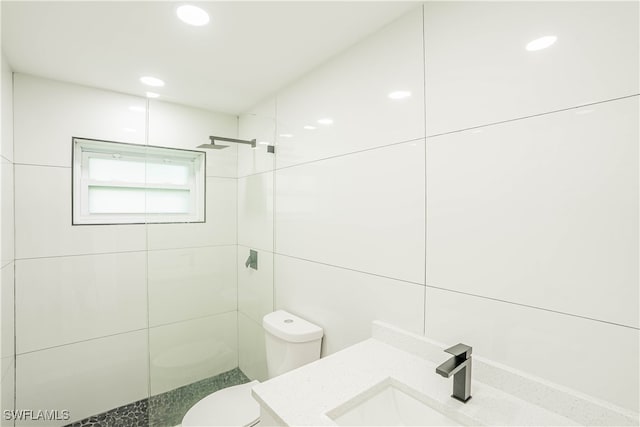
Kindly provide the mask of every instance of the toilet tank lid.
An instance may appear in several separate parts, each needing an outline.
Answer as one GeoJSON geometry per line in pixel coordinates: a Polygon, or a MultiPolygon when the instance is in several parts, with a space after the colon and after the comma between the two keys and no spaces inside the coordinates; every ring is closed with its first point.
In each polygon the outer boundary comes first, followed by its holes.
{"type": "Polygon", "coordinates": [[[266,331],[279,338],[289,342],[299,343],[312,341],[319,339],[323,336],[323,329],[318,326],[298,317],[283,310],[279,310],[263,316],[263,326],[266,331]]]}

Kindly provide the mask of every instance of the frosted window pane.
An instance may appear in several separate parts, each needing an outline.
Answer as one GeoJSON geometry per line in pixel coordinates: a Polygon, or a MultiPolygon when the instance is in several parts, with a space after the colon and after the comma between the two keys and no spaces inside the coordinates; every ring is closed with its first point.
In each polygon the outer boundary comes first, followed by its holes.
{"type": "Polygon", "coordinates": [[[189,213],[190,201],[190,190],[184,190],[147,189],[145,195],[145,189],[141,188],[99,187],[94,186],[89,188],[89,212],[93,214],[164,214],[189,213]]]}
{"type": "Polygon", "coordinates": [[[147,182],[151,184],[162,184],[185,185],[188,183],[190,170],[189,166],[166,163],[147,163],[147,182]]]}
{"type": "Polygon", "coordinates": [[[100,187],[93,187],[89,186],[89,213],[96,214],[128,213],[145,214],[145,190],[141,188],[100,187]]]}
{"type": "Polygon", "coordinates": [[[190,194],[189,190],[175,190],[151,189],[147,191],[147,213],[153,214],[156,213],[189,213],[190,209],[190,194]]]}
{"type": "Polygon", "coordinates": [[[89,179],[99,181],[122,182],[137,183],[141,184],[145,182],[145,163],[142,161],[135,161],[115,159],[109,159],[89,157],[89,179]]]}

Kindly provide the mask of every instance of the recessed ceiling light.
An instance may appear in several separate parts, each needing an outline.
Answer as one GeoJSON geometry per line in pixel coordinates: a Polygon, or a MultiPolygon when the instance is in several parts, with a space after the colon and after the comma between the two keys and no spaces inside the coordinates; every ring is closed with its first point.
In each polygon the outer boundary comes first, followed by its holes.
{"type": "Polygon", "coordinates": [[[137,112],[145,112],[146,110],[146,108],[142,106],[131,106],[130,105],[129,110],[137,112]]]}
{"type": "Polygon", "coordinates": [[[388,97],[391,99],[397,100],[409,98],[412,95],[410,91],[403,90],[399,90],[397,91],[389,92],[388,97]]]}
{"type": "Polygon", "coordinates": [[[147,99],[148,98],[158,98],[160,95],[156,93],[152,92],[146,92],[147,99]]]}
{"type": "Polygon", "coordinates": [[[184,5],[177,8],[176,12],[178,17],[184,22],[190,25],[197,26],[201,26],[206,25],[209,21],[209,15],[202,9],[195,6],[189,5],[184,5]]]}
{"type": "Polygon", "coordinates": [[[535,51],[544,49],[551,46],[556,42],[557,38],[556,36],[550,35],[551,36],[546,36],[538,38],[529,42],[526,46],[526,51],[535,51]]]}
{"type": "Polygon", "coordinates": [[[289,138],[293,137],[293,134],[281,134],[278,136],[285,138],[289,138]]]}
{"type": "Polygon", "coordinates": [[[324,125],[329,125],[333,124],[333,119],[329,118],[324,118],[317,120],[318,123],[324,125]]]}
{"type": "Polygon", "coordinates": [[[315,130],[316,128],[316,127],[308,125],[303,127],[305,128],[303,129],[310,130],[315,130]]]}
{"type": "Polygon", "coordinates": [[[140,81],[144,84],[154,87],[163,87],[166,83],[160,79],[150,76],[144,76],[140,78],[140,81]]]}

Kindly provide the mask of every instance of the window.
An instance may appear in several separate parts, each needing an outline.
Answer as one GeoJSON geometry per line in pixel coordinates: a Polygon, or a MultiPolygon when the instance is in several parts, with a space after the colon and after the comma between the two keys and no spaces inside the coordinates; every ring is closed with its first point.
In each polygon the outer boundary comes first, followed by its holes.
{"type": "Polygon", "coordinates": [[[191,222],[203,222],[205,218],[205,152],[73,138],[73,190],[72,207],[74,225],[91,224],[141,223],[191,222]]]}

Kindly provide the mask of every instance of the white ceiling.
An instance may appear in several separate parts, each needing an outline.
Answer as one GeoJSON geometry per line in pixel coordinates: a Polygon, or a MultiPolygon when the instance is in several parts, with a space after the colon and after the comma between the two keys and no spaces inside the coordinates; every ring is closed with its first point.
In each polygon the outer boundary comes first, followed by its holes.
{"type": "Polygon", "coordinates": [[[212,21],[205,27],[192,27],[176,19],[175,9],[184,2],[151,1],[135,2],[51,2],[2,1],[2,46],[4,54],[14,71],[137,95],[144,95],[147,90],[158,92],[165,100],[233,114],[241,113],[284,86],[417,5],[411,2],[190,2],[208,11],[212,21]],[[152,75],[165,80],[166,87],[151,89],[138,82],[142,75],[152,75]]]}

